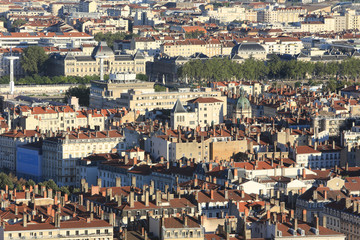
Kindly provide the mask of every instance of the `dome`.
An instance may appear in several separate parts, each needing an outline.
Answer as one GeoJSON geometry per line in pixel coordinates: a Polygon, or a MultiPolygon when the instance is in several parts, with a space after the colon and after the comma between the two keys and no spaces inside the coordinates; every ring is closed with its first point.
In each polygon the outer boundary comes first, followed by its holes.
{"type": "Polygon", "coordinates": [[[248,55],[255,54],[265,54],[266,52],[265,48],[259,44],[257,43],[241,43],[236,45],[235,45],[232,50],[231,55],[233,57],[236,55],[240,55],[244,54],[248,55]]]}
{"type": "Polygon", "coordinates": [[[106,43],[107,42],[100,42],[98,46],[94,48],[93,56],[95,57],[108,56],[106,57],[114,56],[114,54],[113,50],[109,47],[108,46],[106,43]]]}
{"type": "Polygon", "coordinates": [[[236,110],[239,110],[246,111],[251,109],[251,107],[250,103],[248,99],[242,95],[237,101],[236,108],[236,110]]]}

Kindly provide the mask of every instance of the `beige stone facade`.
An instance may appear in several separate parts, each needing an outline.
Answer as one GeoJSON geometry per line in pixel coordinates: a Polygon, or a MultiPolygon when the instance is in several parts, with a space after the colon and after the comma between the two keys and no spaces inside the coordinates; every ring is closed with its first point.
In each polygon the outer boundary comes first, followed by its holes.
{"type": "Polygon", "coordinates": [[[177,128],[178,126],[189,127],[193,129],[198,126],[203,127],[212,125],[216,125],[222,123],[224,119],[224,106],[226,109],[226,104],[221,100],[214,98],[204,98],[200,97],[189,101],[188,104],[189,108],[187,109],[184,108],[179,100],[177,100],[170,117],[171,119],[171,124],[172,128],[177,128]]]}
{"type": "Polygon", "coordinates": [[[54,58],[53,63],[56,70],[55,74],[59,75],[70,76],[77,76],[100,75],[100,58],[104,58],[104,74],[109,74],[112,72],[120,72],[145,73],[146,69],[145,70],[147,60],[142,53],[137,53],[134,55],[115,55],[113,51],[103,42],[95,48],[93,53],[90,55],[75,56],[70,53],[63,57],[54,58]]]}
{"type": "Polygon", "coordinates": [[[78,182],[76,174],[76,163],[79,158],[87,156],[94,153],[109,153],[113,151],[113,149],[124,150],[124,138],[118,131],[91,132],[74,132],[64,133],[61,135],[46,139],[43,144],[43,166],[42,166],[44,178],[49,179],[54,179],[59,186],[68,185],[73,185],[78,182]]]}

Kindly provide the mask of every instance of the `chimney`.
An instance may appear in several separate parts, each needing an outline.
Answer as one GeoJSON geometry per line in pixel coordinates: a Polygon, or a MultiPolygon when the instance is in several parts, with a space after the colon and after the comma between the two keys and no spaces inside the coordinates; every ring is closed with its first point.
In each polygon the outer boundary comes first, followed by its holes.
{"type": "Polygon", "coordinates": [[[325,189],[324,192],[324,200],[327,200],[328,199],[327,195],[327,191],[325,189]]]}
{"type": "Polygon", "coordinates": [[[327,223],[325,214],[324,216],[323,214],[322,221],[322,226],[325,227],[326,227],[327,223]]]}
{"type": "Polygon", "coordinates": [[[318,193],[316,188],[313,192],[313,200],[317,200],[318,198],[318,193]]]}
{"type": "Polygon", "coordinates": [[[188,225],[188,217],[186,216],[184,216],[184,226],[187,227],[188,225]]]}
{"type": "Polygon", "coordinates": [[[224,195],[225,199],[228,199],[229,198],[228,194],[228,190],[226,188],[224,191],[224,195]]]}
{"type": "Polygon", "coordinates": [[[136,186],[136,176],[132,176],[131,181],[131,186],[135,188],[136,186]]]}
{"type": "Polygon", "coordinates": [[[130,198],[129,200],[130,206],[130,208],[134,208],[134,191],[130,191],[129,199],[130,198]]]}
{"type": "Polygon", "coordinates": [[[156,193],[155,198],[156,206],[160,206],[161,202],[161,194],[160,190],[157,190],[156,193]]]}
{"type": "Polygon", "coordinates": [[[283,213],[285,212],[285,202],[281,202],[280,205],[280,212],[283,213]]]}
{"type": "Polygon", "coordinates": [[[241,197],[241,198],[245,198],[245,194],[244,190],[242,190],[240,191],[241,197]]]}
{"type": "Polygon", "coordinates": [[[48,197],[49,198],[53,199],[53,190],[52,189],[48,189],[47,193],[48,197]]]}
{"type": "Polygon", "coordinates": [[[351,206],[351,199],[350,198],[346,198],[345,201],[345,206],[348,210],[351,206]]]}
{"type": "Polygon", "coordinates": [[[296,232],[298,228],[298,219],[296,218],[294,218],[293,223],[294,221],[293,227],[296,232]]]}
{"type": "Polygon", "coordinates": [[[101,178],[98,178],[97,181],[97,185],[100,189],[102,186],[102,182],[101,178]]]}
{"type": "Polygon", "coordinates": [[[24,211],[23,216],[23,227],[27,227],[27,215],[24,211]]]}
{"type": "Polygon", "coordinates": [[[357,213],[357,211],[358,205],[356,201],[354,201],[353,204],[353,212],[356,213],[357,213]]]}
{"type": "Polygon", "coordinates": [[[148,207],[149,205],[149,191],[146,190],[145,193],[145,206],[148,207]]]}
{"type": "Polygon", "coordinates": [[[18,215],[18,207],[19,206],[15,205],[15,215],[18,215]]]}
{"type": "Polygon", "coordinates": [[[210,192],[210,197],[212,201],[214,198],[214,190],[211,189],[210,192]]]}
{"type": "Polygon", "coordinates": [[[307,221],[307,215],[306,217],[307,213],[306,209],[303,209],[302,214],[302,221],[305,222],[307,221]]]}
{"type": "Polygon", "coordinates": [[[305,179],[306,177],[306,170],[304,167],[302,170],[302,178],[305,179]]]}
{"type": "Polygon", "coordinates": [[[314,225],[316,226],[313,226],[317,229],[319,229],[319,218],[320,217],[316,216],[314,218],[314,225]]]}
{"type": "Polygon", "coordinates": [[[121,187],[121,179],[122,178],[118,177],[116,179],[116,187],[121,187]]]}

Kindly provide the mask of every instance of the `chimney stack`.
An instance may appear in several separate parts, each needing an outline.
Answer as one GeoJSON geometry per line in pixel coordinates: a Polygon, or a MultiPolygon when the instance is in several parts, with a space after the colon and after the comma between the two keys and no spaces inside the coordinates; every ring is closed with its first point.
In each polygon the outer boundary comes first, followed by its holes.
{"type": "Polygon", "coordinates": [[[130,196],[129,194],[130,201],[129,199],[130,204],[130,208],[134,208],[134,191],[130,191],[130,196]]]}
{"type": "Polygon", "coordinates": [[[146,190],[145,193],[145,206],[148,207],[149,205],[149,191],[146,190]]]}
{"type": "Polygon", "coordinates": [[[23,227],[27,227],[27,215],[24,211],[23,216],[23,227]]]}
{"type": "Polygon", "coordinates": [[[305,222],[307,221],[307,215],[306,217],[307,213],[306,209],[303,209],[302,214],[302,221],[305,222]]]}
{"type": "Polygon", "coordinates": [[[116,187],[121,187],[121,179],[122,178],[118,177],[116,179],[116,187]]]}
{"type": "Polygon", "coordinates": [[[136,176],[132,176],[131,181],[131,186],[135,188],[136,186],[136,176]]]}
{"type": "Polygon", "coordinates": [[[98,178],[97,181],[97,185],[100,189],[102,186],[102,182],[101,178],[98,178]]]}
{"type": "Polygon", "coordinates": [[[298,228],[298,219],[296,218],[294,218],[294,221],[293,219],[294,223],[293,227],[296,232],[298,228]]]}

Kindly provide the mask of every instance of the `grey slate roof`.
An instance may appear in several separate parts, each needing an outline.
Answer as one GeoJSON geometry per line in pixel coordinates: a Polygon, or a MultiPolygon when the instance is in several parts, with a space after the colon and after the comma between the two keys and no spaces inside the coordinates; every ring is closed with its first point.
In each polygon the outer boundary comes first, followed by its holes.
{"type": "Polygon", "coordinates": [[[172,110],[173,113],[184,113],[188,112],[186,110],[179,99],[178,98],[172,110]]]}

